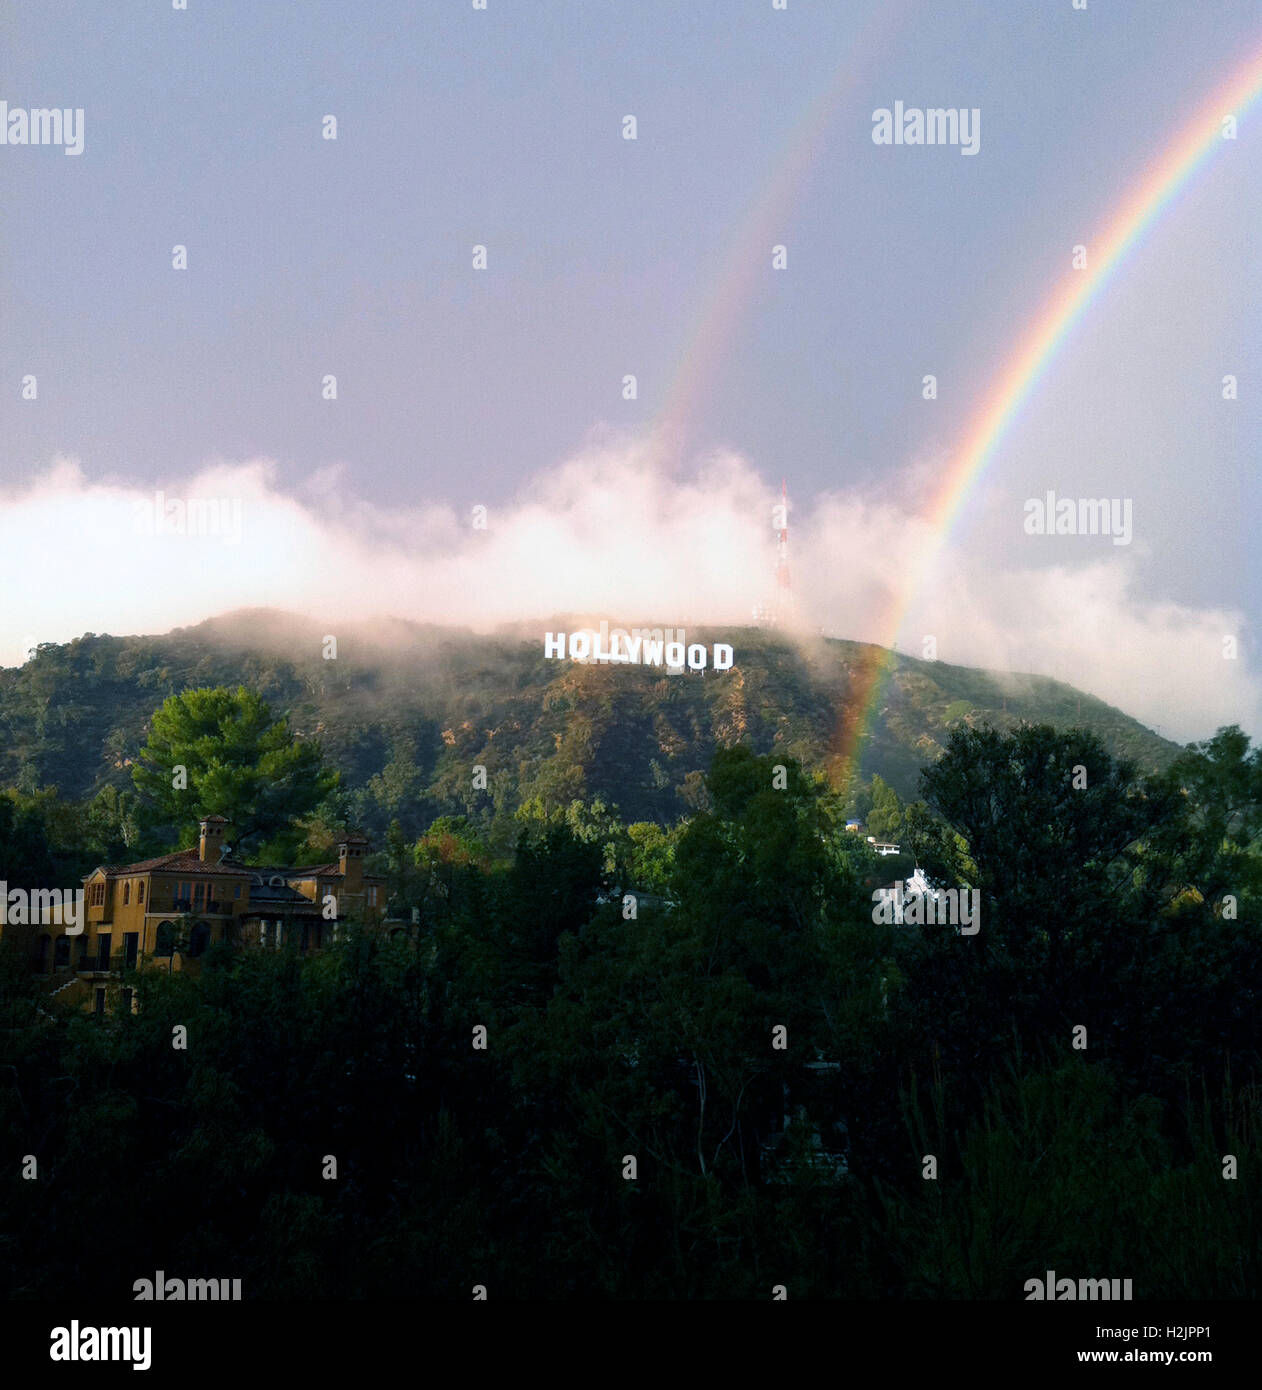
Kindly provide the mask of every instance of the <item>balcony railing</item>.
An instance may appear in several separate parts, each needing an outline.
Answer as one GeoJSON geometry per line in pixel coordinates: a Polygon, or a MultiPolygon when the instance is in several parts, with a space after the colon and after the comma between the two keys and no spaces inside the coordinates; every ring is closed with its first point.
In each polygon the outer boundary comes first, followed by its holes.
{"type": "MultiPolygon", "coordinates": [[[[135,969],[138,963],[138,958],[129,960],[125,952],[114,953],[108,960],[102,961],[97,955],[78,962],[73,966],[73,970],[79,974],[118,973],[125,970],[135,969]]],[[[66,970],[71,967],[61,967],[66,970]]]]}

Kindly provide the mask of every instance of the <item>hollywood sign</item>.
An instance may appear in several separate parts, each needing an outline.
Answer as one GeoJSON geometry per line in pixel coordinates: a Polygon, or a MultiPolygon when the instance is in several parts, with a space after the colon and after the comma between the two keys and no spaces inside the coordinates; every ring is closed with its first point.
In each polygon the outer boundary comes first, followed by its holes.
{"type": "Polygon", "coordinates": [[[716,642],[711,648],[701,643],[687,644],[683,629],[609,629],[607,622],[602,622],[600,630],[583,629],[573,632],[547,632],[544,639],[544,655],[546,659],[569,659],[582,663],[626,663],[666,667],[667,674],[678,674],[685,670],[704,670],[710,664],[717,672],[731,669],[734,658],[732,645],[716,642]]]}

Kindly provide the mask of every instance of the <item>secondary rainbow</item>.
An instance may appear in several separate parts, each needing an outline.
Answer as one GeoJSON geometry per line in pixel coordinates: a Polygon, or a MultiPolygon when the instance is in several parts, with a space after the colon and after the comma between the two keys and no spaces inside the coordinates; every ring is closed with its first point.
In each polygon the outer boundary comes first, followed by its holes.
{"type": "MultiPolygon", "coordinates": [[[[1169,205],[1216,151],[1233,146],[1224,136],[1227,116],[1239,121],[1262,94],[1262,52],[1257,52],[1231,76],[1184,126],[1117,206],[1102,232],[1086,244],[1089,269],[1068,271],[1021,338],[1017,348],[979,408],[925,514],[931,528],[932,541],[909,558],[878,626],[881,646],[888,649],[898,640],[910,607],[930,574],[974,487],[1050,365],[1090,305],[1169,205]]],[[[856,674],[839,730],[840,777],[855,771],[892,665],[891,655],[882,653],[856,674]]]]}
{"type": "Polygon", "coordinates": [[[670,386],[649,430],[650,456],[660,462],[675,462],[683,451],[690,420],[723,368],[757,291],[764,286],[774,244],[790,242],[793,213],[828,147],[828,135],[845,100],[855,92],[909,23],[912,11],[907,1],[875,0],[856,22],[852,39],[823,88],[805,106],[777,160],[774,173],[738,225],[683,347],[670,386]]]}

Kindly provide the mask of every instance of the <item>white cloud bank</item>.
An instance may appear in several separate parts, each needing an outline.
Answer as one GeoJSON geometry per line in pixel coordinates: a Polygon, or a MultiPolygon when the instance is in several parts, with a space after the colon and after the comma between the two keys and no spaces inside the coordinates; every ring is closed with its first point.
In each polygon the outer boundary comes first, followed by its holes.
{"type": "MultiPolygon", "coordinates": [[[[773,596],[775,554],[771,518],[777,492],[739,455],[715,454],[684,479],[661,471],[644,445],[623,442],[592,448],[533,479],[510,505],[488,507],[486,531],[445,504],[383,509],[358,498],[346,470],[322,470],[296,492],[281,490],[268,460],[207,465],[193,480],[164,485],[165,502],[221,501],[221,534],[147,534],[155,491],[128,484],[88,481],[77,461],[59,459],[42,475],[0,494],[5,553],[0,591],[0,664],[18,664],[34,641],[66,641],[85,632],[158,633],[243,607],[278,607],[332,622],[377,615],[479,627],[576,611],[654,625],[749,622],[754,605],[773,596]]],[[[933,635],[941,661],[1057,676],[1181,740],[1205,737],[1228,721],[1262,733],[1262,679],[1247,663],[1248,634],[1241,614],[1146,600],[1134,590],[1132,557],[1102,538],[1099,550],[1069,549],[1056,567],[1033,563],[1050,553],[1023,549],[1016,526],[1007,564],[968,545],[943,547],[918,583],[899,633],[900,650],[919,657],[924,636],[933,635]],[[1224,660],[1223,635],[1239,638],[1241,656],[1224,660]]],[[[831,635],[888,643],[891,589],[936,539],[925,521],[867,495],[835,493],[790,511],[792,579],[804,622],[831,635]]]]}

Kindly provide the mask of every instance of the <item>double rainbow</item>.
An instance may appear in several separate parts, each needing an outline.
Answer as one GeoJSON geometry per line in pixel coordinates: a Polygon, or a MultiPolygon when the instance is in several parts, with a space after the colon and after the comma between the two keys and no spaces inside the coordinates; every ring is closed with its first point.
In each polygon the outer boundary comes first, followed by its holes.
{"type": "MultiPolygon", "coordinates": [[[[1238,123],[1262,95],[1261,50],[1242,63],[1158,153],[1115,208],[1101,232],[1087,243],[1089,269],[1067,271],[1031,322],[968,425],[963,440],[951,456],[923,515],[929,524],[930,542],[906,558],[877,622],[877,644],[867,648],[850,680],[833,745],[833,779],[843,783],[859,770],[863,750],[895,661],[893,653],[913,604],[931,574],[976,485],[1077,324],[1171,203],[1224,144],[1224,119],[1231,115],[1238,123]]],[[[784,238],[785,215],[814,166],[842,100],[901,29],[912,11],[880,1],[867,15],[827,87],[806,109],[777,171],[741,225],[696,329],[685,346],[671,389],[653,425],[651,456],[658,464],[681,453],[688,420],[707,384],[714,379],[767,263],[771,244],[784,238]]]]}

